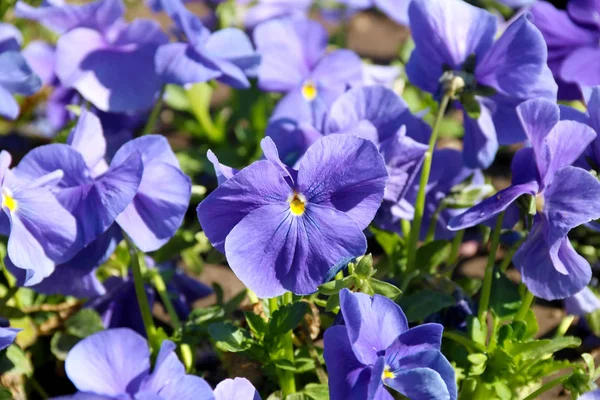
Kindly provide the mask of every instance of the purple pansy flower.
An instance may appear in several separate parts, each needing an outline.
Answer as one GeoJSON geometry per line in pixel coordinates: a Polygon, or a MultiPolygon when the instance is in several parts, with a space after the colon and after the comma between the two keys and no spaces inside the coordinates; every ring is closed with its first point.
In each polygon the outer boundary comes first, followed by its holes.
{"type": "Polygon", "coordinates": [[[133,331],[125,328],[102,331],[87,337],[75,345],[68,354],[65,363],[65,372],[79,392],[72,396],[61,397],[61,399],[107,399],[124,398],[178,400],[213,400],[214,396],[210,387],[201,377],[185,374],[185,368],[175,353],[176,344],[167,340],[163,341],[153,369],[150,364],[150,353],[146,339],[133,331]]]}
{"type": "Polygon", "coordinates": [[[571,229],[600,217],[600,205],[597,201],[600,196],[600,182],[585,170],[571,166],[596,136],[593,130],[584,124],[573,121],[560,121],[560,111],[557,105],[547,100],[539,99],[525,102],[518,107],[518,113],[532,147],[519,150],[513,159],[512,170],[513,174],[512,185],[451,220],[449,224],[449,229],[456,230],[474,226],[506,210],[522,195],[532,196],[536,211],[530,233],[513,258],[513,262],[522,275],[523,281],[534,295],[549,300],[569,297],[581,291],[590,281],[592,271],[587,261],[575,252],[567,236],[571,229]]]}
{"type": "Polygon", "coordinates": [[[177,26],[178,31],[186,36],[188,43],[170,43],[160,47],[156,54],[156,70],[165,82],[183,86],[215,79],[235,88],[250,88],[247,76],[255,76],[260,57],[254,50],[249,37],[242,31],[236,28],[228,28],[212,33],[203,25],[199,18],[186,9],[180,0],[162,0],[163,6],[177,26]]]}
{"type": "Polygon", "coordinates": [[[251,382],[244,378],[237,378],[233,379],[228,379],[224,380],[217,385],[214,391],[215,400],[261,400],[260,395],[251,382]]]}
{"type": "Polygon", "coordinates": [[[408,11],[411,0],[339,0],[340,3],[344,4],[352,9],[358,10],[362,10],[374,7],[376,8],[385,14],[391,19],[399,24],[405,25],[409,25],[408,11]]]}
{"type": "Polygon", "coordinates": [[[396,65],[387,66],[383,65],[368,64],[364,63],[363,66],[363,82],[365,86],[376,85],[381,85],[390,89],[392,89],[396,80],[400,75],[401,71],[400,67],[396,65]]]}
{"type": "Polygon", "coordinates": [[[20,52],[20,48],[21,36],[18,30],[11,25],[0,22],[0,117],[13,120],[17,118],[20,112],[19,105],[13,97],[13,94],[31,95],[37,92],[41,87],[41,80],[33,71],[26,59],[20,52]]]}
{"type": "Polygon", "coordinates": [[[104,111],[128,113],[149,110],[158,96],[162,83],[155,71],[154,60],[157,47],[167,43],[168,39],[155,21],[138,19],[129,24],[125,23],[123,18],[125,9],[121,0],[98,0],[92,3],[81,5],[71,5],[59,0],[47,0],[37,9],[22,2],[18,3],[16,9],[17,16],[39,21],[45,26],[62,34],[57,43],[56,54],[56,74],[64,87],[75,89],[98,109],[104,111]]]}
{"type": "Polygon", "coordinates": [[[598,390],[591,391],[584,394],[577,398],[580,400],[600,400],[600,389],[596,389],[598,390]]]}
{"type": "Polygon", "coordinates": [[[534,3],[538,0],[496,0],[499,2],[513,8],[517,8],[526,6],[534,3]]]}
{"type": "Polygon", "coordinates": [[[78,240],[76,219],[61,204],[54,195],[52,190],[63,177],[64,173],[59,168],[35,179],[25,179],[18,177],[9,167],[12,158],[8,152],[2,151],[0,155],[0,195],[1,199],[0,228],[0,234],[8,236],[7,257],[17,268],[27,270],[26,279],[27,284],[31,285],[39,282],[53,272],[56,265],[71,259],[84,245],[78,240]]]}
{"type": "Polygon", "coordinates": [[[253,28],[261,23],[272,19],[281,18],[294,18],[301,19],[306,17],[310,9],[313,0],[260,0],[247,9],[244,16],[244,25],[248,28],[253,28]]]}
{"type": "Polygon", "coordinates": [[[546,98],[555,101],[557,87],[546,64],[547,58],[546,45],[541,34],[526,16],[521,16],[509,25],[498,40],[494,40],[497,30],[497,17],[486,11],[459,0],[412,0],[409,10],[413,37],[416,46],[406,67],[407,74],[411,82],[421,89],[440,97],[445,94],[446,85],[460,83],[457,101],[451,103],[462,108],[465,128],[464,152],[465,162],[469,167],[488,167],[493,161],[499,144],[511,144],[525,140],[525,135],[516,115],[516,106],[530,98],[546,98]]]}
{"type": "Polygon", "coordinates": [[[577,100],[582,98],[579,86],[594,86],[600,84],[600,75],[593,67],[600,58],[600,47],[598,43],[600,39],[600,27],[594,15],[598,16],[600,10],[595,2],[581,1],[570,1],[566,10],[558,10],[551,3],[544,1],[538,1],[531,9],[533,16],[533,22],[542,33],[547,44],[548,50],[548,63],[559,86],[558,98],[562,100],[577,100]]]}
{"type": "Polygon", "coordinates": [[[9,328],[8,321],[0,317],[0,352],[12,344],[15,340],[16,336],[22,329],[14,328],[9,328]]]}
{"type": "Polygon", "coordinates": [[[265,136],[271,138],[277,147],[281,160],[287,165],[291,167],[295,167],[299,161],[313,143],[323,136],[321,132],[314,128],[311,124],[306,122],[300,123],[294,120],[287,118],[280,118],[270,121],[265,132],[265,136]]]}
{"type": "Polygon", "coordinates": [[[277,19],[260,24],[254,31],[254,38],[258,51],[263,57],[258,73],[259,86],[262,90],[285,93],[284,97],[279,102],[270,119],[289,118],[302,123],[306,122],[322,131],[324,117],[332,103],[350,86],[362,84],[362,65],[359,57],[351,50],[336,50],[327,54],[328,35],[326,31],[318,22],[307,19],[277,19]]]}
{"type": "Polygon", "coordinates": [[[362,231],[371,221],[382,200],[387,174],[384,162],[376,147],[370,141],[349,135],[332,135],[321,138],[310,147],[298,165],[298,170],[289,169],[280,161],[273,141],[266,137],[261,144],[268,160],[258,161],[236,173],[223,183],[198,206],[198,218],[206,235],[214,246],[226,255],[230,266],[243,283],[261,297],[274,297],[289,291],[299,294],[310,294],[352,259],[363,254],[366,249],[366,240],[362,231]]]}
{"type": "Polygon", "coordinates": [[[324,357],[329,374],[329,391],[332,400],[341,400],[350,398],[363,399],[394,399],[386,389],[388,387],[414,400],[444,399],[453,400],[457,399],[457,390],[454,369],[440,351],[443,326],[435,323],[422,325],[409,329],[407,320],[401,308],[391,300],[378,294],[373,297],[360,293],[351,293],[347,288],[340,291],[340,305],[345,324],[332,326],[324,333],[324,357]]]}
{"type": "Polygon", "coordinates": [[[586,287],[578,293],[565,299],[564,302],[565,308],[567,313],[571,315],[584,316],[597,310],[600,309],[600,300],[596,294],[588,287],[586,287]]]}

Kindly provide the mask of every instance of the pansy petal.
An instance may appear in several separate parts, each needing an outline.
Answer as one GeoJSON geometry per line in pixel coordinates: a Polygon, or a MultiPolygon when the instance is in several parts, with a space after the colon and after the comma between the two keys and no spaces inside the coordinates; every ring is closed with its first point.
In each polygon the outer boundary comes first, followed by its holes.
{"type": "Polygon", "coordinates": [[[155,393],[159,393],[170,381],[178,380],[185,376],[185,368],[175,352],[176,346],[173,342],[166,340],[162,342],[155,364],[154,370],[147,380],[143,382],[140,388],[140,391],[147,391],[155,393]]]}
{"type": "Polygon", "coordinates": [[[492,87],[501,92],[519,98],[531,98],[532,92],[536,89],[535,84],[546,66],[547,54],[546,44],[540,31],[528,20],[527,16],[523,15],[511,23],[485,56],[477,65],[475,72],[478,83],[492,87]]]}
{"type": "Polygon", "coordinates": [[[37,40],[31,42],[23,49],[22,54],[24,56],[32,70],[39,76],[43,85],[49,85],[54,83],[55,75],[55,51],[54,47],[47,43],[42,41],[37,40]]]}
{"type": "Polygon", "coordinates": [[[271,116],[270,121],[281,119],[291,119],[303,124],[308,124],[319,129],[322,127],[329,108],[321,96],[318,96],[310,102],[303,97],[301,86],[287,93],[277,104],[271,116]]]}
{"type": "Polygon", "coordinates": [[[329,375],[329,392],[331,400],[361,400],[367,398],[367,390],[371,375],[371,368],[358,361],[352,349],[352,345],[348,338],[348,334],[346,326],[333,326],[326,330],[324,334],[324,350],[323,354],[329,375]]]}
{"type": "Polygon", "coordinates": [[[560,109],[554,102],[544,99],[534,99],[522,103],[517,107],[517,111],[527,137],[533,148],[536,155],[537,160],[544,154],[543,144],[544,140],[560,119],[560,109]]]}
{"type": "Polygon", "coordinates": [[[236,28],[226,28],[215,32],[210,37],[205,44],[206,50],[213,56],[226,60],[240,69],[245,75],[252,76],[256,76],[261,59],[260,55],[256,53],[249,38],[245,32],[236,28]]]}
{"type": "Polygon", "coordinates": [[[65,370],[70,380],[79,390],[97,393],[109,396],[119,397],[128,393],[128,388],[136,384],[136,380],[148,372],[150,368],[150,354],[146,340],[141,336],[131,330],[122,328],[102,331],[89,336],[81,341],[72,348],[67,357],[65,364],[65,370]]]}
{"type": "Polygon", "coordinates": [[[4,350],[6,348],[13,343],[16,337],[16,335],[23,329],[12,328],[8,328],[0,327],[0,351],[4,350]]]}
{"type": "Polygon", "coordinates": [[[91,171],[103,160],[106,154],[107,144],[104,135],[100,120],[97,116],[87,110],[83,109],[76,125],[67,138],[67,143],[81,154],[88,167],[91,171]]]}
{"type": "Polygon", "coordinates": [[[388,392],[383,383],[382,377],[386,366],[384,357],[379,357],[375,363],[372,368],[371,376],[368,388],[368,400],[393,400],[392,395],[388,392]]]}
{"type": "Polygon", "coordinates": [[[440,351],[432,350],[422,351],[404,358],[400,362],[400,370],[394,373],[396,377],[384,380],[385,384],[411,399],[418,400],[422,400],[439,399],[456,400],[457,396],[457,390],[454,370],[452,366],[440,351]]]}
{"type": "Polygon", "coordinates": [[[156,70],[165,83],[183,86],[203,82],[207,82],[220,76],[221,72],[217,64],[213,61],[200,56],[192,47],[184,43],[171,43],[159,47],[155,56],[156,70]]]}
{"type": "Polygon", "coordinates": [[[567,5],[567,9],[570,16],[576,21],[584,25],[595,25],[600,27],[600,11],[599,13],[600,6],[600,2],[597,0],[575,0],[568,3],[567,5]]]}
{"type": "Polygon", "coordinates": [[[6,118],[10,120],[15,120],[19,115],[20,110],[19,105],[12,95],[12,93],[0,86],[0,116],[6,118]]]}
{"type": "Polygon", "coordinates": [[[438,82],[443,72],[443,66],[447,65],[452,69],[459,69],[467,58],[473,53],[479,61],[492,45],[497,28],[497,18],[489,12],[459,0],[412,0],[409,9],[409,15],[412,32],[416,47],[406,67],[407,74],[411,82],[422,89],[434,94],[438,88],[438,82]]]}
{"type": "Polygon", "coordinates": [[[335,209],[308,202],[302,216],[293,215],[287,202],[262,206],[253,211],[242,219],[230,232],[225,242],[225,251],[230,266],[243,283],[263,299],[280,295],[287,291],[299,294],[307,294],[315,292],[319,286],[328,280],[352,259],[363,254],[366,249],[366,240],[360,228],[345,214],[335,209]],[[338,235],[341,230],[345,235],[338,235]]]}
{"type": "Polygon", "coordinates": [[[527,239],[515,254],[512,261],[522,276],[523,282],[535,296],[548,300],[562,299],[574,295],[583,289],[589,282],[591,278],[591,269],[589,263],[575,251],[567,238],[562,238],[557,255],[566,273],[559,272],[550,256],[550,249],[544,237],[544,223],[537,220],[534,224],[533,228],[527,239]]]}
{"type": "Polygon", "coordinates": [[[267,127],[265,134],[266,137],[270,137],[275,143],[282,161],[290,167],[294,167],[312,144],[322,137],[322,134],[308,123],[299,123],[294,120],[287,118],[279,118],[281,119],[272,120],[267,127]]]}
{"type": "Polygon", "coordinates": [[[258,161],[241,170],[233,177],[222,184],[203,201],[199,205],[197,209],[198,218],[203,230],[215,248],[225,253],[225,239],[239,222],[252,211],[260,207],[275,202],[282,203],[287,201],[288,197],[292,195],[292,191],[277,168],[270,161],[258,161]]]}
{"type": "Polygon", "coordinates": [[[485,106],[481,104],[481,113],[477,119],[470,118],[466,111],[463,111],[465,132],[464,139],[464,149],[463,151],[465,164],[471,168],[486,168],[490,166],[494,159],[498,149],[498,142],[495,128],[490,110],[485,106]]]}
{"type": "Polygon", "coordinates": [[[145,166],[152,163],[164,163],[179,168],[179,162],[169,144],[168,140],[163,135],[145,135],[129,141],[122,146],[114,156],[111,162],[111,166],[115,166],[120,164],[130,157],[131,154],[138,152],[142,155],[142,160],[145,166]]]}
{"type": "Polygon", "coordinates": [[[216,400],[261,400],[260,394],[258,392],[251,382],[244,378],[235,378],[233,379],[227,379],[220,382],[215,388],[214,395],[216,400]]]}
{"type": "Polygon", "coordinates": [[[582,316],[582,317],[599,309],[600,309],[600,300],[598,297],[589,287],[585,287],[584,289],[576,294],[565,299],[564,302],[565,308],[567,313],[571,315],[582,316]]]}
{"type": "Polygon", "coordinates": [[[427,350],[440,350],[443,330],[443,326],[436,323],[426,323],[412,328],[400,334],[386,350],[385,353],[386,358],[395,359],[400,359],[412,354],[427,350]]]}
{"type": "Polygon", "coordinates": [[[360,229],[364,229],[372,220],[382,200],[388,174],[382,157],[373,143],[367,140],[348,135],[330,135],[322,138],[310,147],[299,164],[297,183],[299,191],[304,194],[309,202],[329,206],[343,212],[352,218],[358,225],[360,229]],[[347,173],[350,168],[352,174],[347,173]]]}
{"type": "Polygon", "coordinates": [[[14,51],[8,51],[0,54],[0,85],[4,89],[12,93],[17,93],[25,95],[31,95],[37,92],[41,87],[41,80],[33,71],[21,53],[14,51]]]}
{"type": "Polygon", "coordinates": [[[575,82],[584,86],[593,86],[600,85],[600,71],[592,66],[600,62],[600,50],[593,47],[583,47],[574,50],[564,61],[560,69],[560,74],[561,78],[568,82],[575,82]]]}
{"type": "Polygon", "coordinates": [[[320,95],[325,99],[327,105],[329,106],[350,86],[358,85],[362,83],[362,63],[359,56],[351,50],[336,50],[322,57],[311,72],[310,77],[317,85],[317,92],[320,86],[327,89],[327,91],[321,91],[320,95]],[[328,91],[332,93],[327,95],[328,91]]]}
{"type": "Polygon", "coordinates": [[[213,165],[218,182],[219,185],[225,182],[239,172],[237,169],[232,168],[220,163],[218,159],[214,153],[210,149],[207,152],[207,158],[213,165]]]}
{"type": "Polygon", "coordinates": [[[362,293],[352,293],[344,288],[340,293],[340,306],[353,350],[358,360],[367,365],[374,364],[379,356],[379,352],[383,351],[394,342],[396,338],[408,329],[408,323],[402,309],[390,299],[379,295],[372,297],[362,293]]]}
{"type": "Polygon", "coordinates": [[[207,400],[214,400],[215,398],[212,390],[209,384],[202,378],[192,375],[186,375],[178,379],[171,380],[160,390],[158,399],[171,400],[194,400],[198,399],[207,400]]]}
{"type": "Polygon", "coordinates": [[[534,195],[538,192],[539,184],[535,181],[528,182],[512,186],[500,191],[491,197],[472,207],[462,214],[451,219],[448,225],[448,229],[453,230],[460,230],[475,226],[489,219],[505,210],[516,200],[522,195],[527,194],[534,195]]]}

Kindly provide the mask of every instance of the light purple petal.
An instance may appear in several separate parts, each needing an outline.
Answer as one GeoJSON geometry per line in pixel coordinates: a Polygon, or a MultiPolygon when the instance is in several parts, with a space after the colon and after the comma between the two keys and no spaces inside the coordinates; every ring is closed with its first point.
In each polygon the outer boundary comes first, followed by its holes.
{"type": "Polygon", "coordinates": [[[155,59],[157,72],[166,83],[175,84],[182,86],[202,82],[207,82],[220,76],[221,72],[217,65],[212,61],[202,57],[190,46],[184,43],[171,43],[159,47],[156,53],[155,59]]]}
{"type": "Polygon", "coordinates": [[[54,83],[55,75],[55,51],[54,47],[47,43],[42,41],[37,40],[31,42],[23,49],[22,54],[25,58],[32,69],[40,78],[43,85],[49,85],[54,83]]]}
{"type": "Polygon", "coordinates": [[[258,392],[251,382],[244,378],[235,378],[233,379],[227,379],[219,383],[216,387],[214,393],[216,400],[261,400],[260,394],[258,392]]]}
{"type": "Polygon", "coordinates": [[[352,293],[344,288],[340,293],[340,306],[348,332],[348,336],[357,359],[367,365],[375,363],[379,356],[379,352],[384,351],[404,332],[408,329],[408,323],[402,309],[391,300],[383,296],[377,295],[371,297],[362,293],[352,293]]]}
{"type": "Polygon", "coordinates": [[[207,156],[208,160],[212,163],[217,177],[218,183],[220,185],[225,182],[239,172],[237,169],[232,168],[220,163],[218,159],[214,153],[210,150],[207,150],[207,156]]]}
{"type": "Polygon", "coordinates": [[[318,96],[322,97],[328,107],[343,93],[351,86],[362,84],[362,63],[357,54],[350,50],[336,50],[327,54],[319,60],[310,74],[310,79],[316,83],[318,96]]]}
{"type": "Polygon", "coordinates": [[[6,118],[10,120],[15,120],[19,115],[20,110],[19,105],[12,95],[12,93],[0,86],[0,116],[6,118]]]}
{"type": "Polygon", "coordinates": [[[377,210],[381,204],[388,174],[382,157],[373,143],[367,140],[348,135],[330,135],[322,138],[311,146],[299,164],[297,183],[298,191],[307,197],[308,202],[335,208],[345,213],[355,221],[360,229],[366,228],[374,217],[377,210]]]}
{"type": "Polygon", "coordinates": [[[176,346],[173,342],[166,340],[162,342],[152,373],[140,386],[140,391],[147,391],[155,393],[159,393],[161,389],[168,385],[170,381],[175,381],[185,376],[185,368],[175,352],[176,346]]]}
{"type": "Polygon", "coordinates": [[[16,27],[9,23],[0,22],[0,53],[7,51],[14,51],[19,52],[21,49],[21,44],[23,40],[22,34],[16,27]]]}
{"type": "Polygon", "coordinates": [[[366,240],[362,231],[351,218],[338,210],[313,203],[308,200],[303,216],[293,215],[287,202],[263,206],[253,211],[242,219],[230,232],[225,242],[225,251],[230,266],[241,281],[261,298],[275,297],[289,291],[298,294],[308,294],[316,291],[317,287],[328,280],[352,259],[363,254],[366,249],[366,240]]]}
{"type": "Polygon", "coordinates": [[[2,351],[13,343],[16,337],[16,335],[23,329],[14,328],[10,328],[0,327],[0,351],[2,351]]]}
{"type": "Polygon", "coordinates": [[[240,171],[234,176],[222,184],[203,201],[197,208],[198,217],[203,230],[214,247],[225,253],[225,240],[235,226],[252,211],[262,206],[274,203],[284,203],[293,192],[277,168],[270,161],[258,161],[240,171]]]}
{"type": "Polygon", "coordinates": [[[463,116],[465,132],[464,137],[464,148],[463,152],[465,164],[470,168],[480,168],[484,169],[490,166],[494,159],[498,149],[498,142],[495,128],[490,110],[485,105],[481,104],[481,112],[477,120],[470,118],[465,110],[463,116]]]}
{"type": "Polygon", "coordinates": [[[566,312],[571,315],[584,316],[597,310],[600,309],[600,300],[596,294],[588,287],[585,287],[584,289],[576,294],[565,299],[564,301],[566,312]]]}
{"type": "Polygon", "coordinates": [[[16,93],[26,95],[31,95],[37,92],[41,87],[41,80],[33,71],[22,54],[14,51],[8,51],[0,54],[0,87],[12,93],[16,93]]]}
{"type": "Polygon", "coordinates": [[[127,394],[130,389],[135,389],[136,382],[150,371],[150,354],[146,340],[140,335],[129,329],[120,328],[102,331],[87,337],[80,342],[69,352],[65,364],[65,369],[68,377],[79,390],[115,397],[127,394]]]}
{"type": "Polygon", "coordinates": [[[592,47],[583,47],[573,51],[564,61],[560,70],[560,74],[561,78],[568,82],[574,82],[584,86],[593,86],[600,85],[600,72],[597,68],[593,68],[593,66],[600,62],[600,49],[592,47]]]}
{"type": "Polygon", "coordinates": [[[398,359],[401,364],[401,359],[409,355],[428,350],[440,350],[443,330],[443,326],[435,323],[427,323],[407,330],[399,335],[390,346],[386,349],[385,354],[386,358],[398,359]]]}
{"type": "Polygon", "coordinates": [[[201,399],[212,400],[215,398],[209,384],[203,379],[197,376],[191,375],[186,375],[178,379],[171,380],[158,394],[158,399],[171,400],[192,400],[201,399]]]}
{"type": "Polygon", "coordinates": [[[75,127],[68,136],[67,142],[71,147],[79,152],[83,157],[88,168],[92,171],[99,163],[103,162],[106,154],[107,144],[99,118],[95,115],[87,110],[83,110],[75,127]]]}
{"type": "Polygon", "coordinates": [[[308,123],[299,123],[291,119],[283,118],[272,120],[267,127],[265,134],[266,137],[270,137],[275,143],[282,161],[290,167],[294,167],[312,144],[322,137],[322,134],[308,123]]]}
{"type": "Polygon", "coordinates": [[[596,25],[596,27],[600,28],[600,2],[597,0],[573,0],[567,4],[567,9],[569,14],[573,19],[581,24],[586,25],[596,25]]]}
{"type": "Polygon", "coordinates": [[[251,76],[256,75],[257,69],[260,62],[260,57],[255,51],[249,38],[244,31],[236,28],[225,28],[212,34],[205,44],[205,48],[210,55],[222,59],[226,60],[240,68],[246,74],[251,76]]]}
{"type": "Polygon", "coordinates": [[[323,355],[327,368],[329,376],[329,392],[331,400],[345,400],[349,399],[356,400],[367,398],[367,394],[368,384],[371,377],[371,368],[358,361],[354,353],[348,337],[347,327],[338,325],[328,328],[324,334],[324,351],[323,355]]]}

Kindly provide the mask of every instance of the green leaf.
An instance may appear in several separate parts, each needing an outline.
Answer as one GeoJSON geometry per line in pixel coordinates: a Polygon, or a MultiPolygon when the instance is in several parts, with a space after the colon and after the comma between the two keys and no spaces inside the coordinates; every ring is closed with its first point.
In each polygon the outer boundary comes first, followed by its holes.
{"type": "Polygon", "coordinates": [[[278,336],[286,333],[292,330],[301,323],[308,309],[308,304],[305,302],[298,302],[286,305],[276,310],[273,314],[269,322],[269,334],[273,336],[278,336]]]}
{"type": "Polygon", "coordinates": [[[15,345],[11,345],[4,351],[0,355],[0,375],[22,375],[31,376],[33,372],[33,367],[31,362],[22,349],[15,345]]]}
{"type": "Polygon", "coordinates": [[[65,361],[68,353],[82,338],[61,332],[56,332],[53,336],[50,343],[50,347],[51,351],[57,359],[61,361],[65,361]]]}
{"type": "Polygon", "coordinates": [[[478,318],[474,316],[468,316],[467,321],[467,329],[473,341],[477,343],[486,346],[487,331],[485,327],[481,325],[478,318]]]}
{"type": "Polygon", "coordinates": [[[233,324],[227,323],[214,323],[209,326],[208,332],[215,342],[215,345],[221,350],[229,352],[241,352],[250,348],[251,344],[250,337],[247,331],[234,326],[233,324]]]}
{"type": "Polygon", "coordinates": [[[399,301],[399,304],[402,308],[409,322],[414,322],[422,320],[428,316],[445,308],[453,305],[456,303],[454,298],[448,294],[425,289],[410,295],[402,297],[399,301]]]}
{"type": "Polygon", "coordinates": [[[590,374],[594,374],[595,370],[596,370],[595,366],[595,362],[593,357],[591,354],[587,353],[583,353],[581,356],[583,359],[587,367],[590,374]]]}
{"type": "Polygon", "coordinates": [[[283,395],[281,391],[278,391],[273,393],[266,399],[269,400],[283,400],[283,395]]]}
{"type": "Polygon", "coordinates": [[[560,337],[560,338],[537,340],[524,343],[517,343],[510,349],[510,353],[512,354],[521,361],[540,359],[549,355],[551,355],[560,350],[567,348],[575,348],[581,345],[581,339],[574,337],[560,337]]]}
{"type": "Polygon", "coordinates": [[[481,107],[479,102],[472,93],[463,93],[460,97],[460,101],[464,109],[468,115],[472,119],[478,119],[481,113],[481,107]]]}
{"type": "Polygon", "coordinates": [[[354,274],[360,277],[365,278],[369,278],[374,274],[373,265],[373,259],[370,253],[369,254],[362,256],[355,267],[354,274]]]}
{"type": "Polygon", "coordinates": [[[327,301],[326,304],[325,308],[327,312],[331,312],[335,311],[340,307],[340,303],[339,294],[335,294],[330,296],[327,301]]]}
{"type": "Polygon", "coordinates": [[[104,329],[103,323],[101,318],[95,310],[88,308],[86,308],[81,310],[69,318],[65,323],[65,330],[67,334],[80,338],[84,338],[92,334],[104,329]]]}
{"type": "Polygon", "coordinates": [[[9,389],[2,387],[0,387],[0,400],[12,400],[13,398],[12,394],[9,389]]]}
{"type": "Polygon", "coordinates": [[[516,314],[521,303],[521,296],[519,295],[518,286],[514,283],[503,273],[497,268],[495,268],[493,275],[492,291],[490,297],[490,307],[499,318],[503,320],[516,314]]]}
{"type": "Polygon", "coordinates": [[[492,385],[496,393],[501,400],[511,400],[512,398],[512,392],[510,388],[509,388],[507,384],[501,381],[497,381],[492,384],[492,385]]]}
{"type": "Polygon", "coordinates": [[[318,287],[318,291],[323,294],[328,295],[332,295],[337,294],[344,288],[349,288],[354,285],[355,280],[354,276],[349,276],[339,280],[334,280],[323,284],[318,287]]]}
{"type": "Polygon", "coordinates": [[[401,295],[402,291],[394,285],[390,283],[382,281],[372,278],[370,278],[368,282],[374,293],[390,298],[392,300],[396,299],[401,295]]]}
{"type": "Polygon", "coordinates": [[[328,385],[322,384],[310,383],[305,386],[303,393],[308,397],[313,400],[329,400],[329,392],[328,385]]]}
{"type": "Polygon", "coordinates": [[[276,359],[278,360],[273,360],[273,362],[277,367],[277,368],[281,369],[295,372],[296,371],[296,367],[294,363],[286,359],[276,359]]]}
{"type": "Polygon", "coordinates": [[[417,250],[416,261],[416,265],[418,265],[420,269],[430,271],[434,270],[447,259],[450,255],[452,245],[449,241],[439,240],[428,243],[417,250]]]}
{"type": "Polygon", "coordinates": [[[294,393],[287,396],[286,396],[285,400],[306,400],[306,398],[304,394],[302,393],[294,393]]]}
{"type": "Polygon", "coordinates": [[[370,226],[370,229],[374,235],[377,242],[383,249],[386,255],[389,257],[393,256],[396,252],[400,250],[404,243],[404,239],[397,234],[387,231],[378,229],[370,226]]]}
{"type": "Polygon", "coordinates": [[[471,364],[478,365],[484,364],[487,360],[488,358],[485,354],[481,353],[474,353],[468,355],[467,358],[471,364]]]}
{"type": "Polygon", "coordinates": [[[249,327],[252,333],[257,337],[261,339],[264,337],[268,330],[268,326],[266,321],[260,316],[252,312],[245,312],[244,314],[249,327]]]}
{"type": "Polygon", "coordinates": [[[246,288],[239,293],[227,302],[225,303],[223,307],[226,314],[229,314],[235,311],[240,308],[241,303],[245,300],[247,296],[247,293],[246,288]]]}

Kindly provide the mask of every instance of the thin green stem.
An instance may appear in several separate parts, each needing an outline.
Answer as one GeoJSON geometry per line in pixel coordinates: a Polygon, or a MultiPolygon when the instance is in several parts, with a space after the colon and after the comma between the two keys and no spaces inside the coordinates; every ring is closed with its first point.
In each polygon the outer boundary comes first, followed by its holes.
{"type": "Polygon", "coordinates": [[[130,252],[132,270],[133,272],[135,290],[143,322],[150,343],[152,346],[156,333],[156,329],[153,321],[151,308],[145,290],[140,253],[131,239],[125,232],[122,232],[130,252]]]}
{"type": "Polygon", "coordinates": [[[566,375],[555,379],[543,385],[538,389],[525,398],[524,400],[532,400],[536,399],[542,394],[560,384],[569,378],[572,375],[566,375]]]}
{"type": "Polygon", "coordinates": [[[556,338],[563,337],[566,333],[574,320],[575,320],[576,316],[572,315],[567,315],[560,323],[558,327],[554,336],[556,338]]]}
{"type": "Polygon", "coordinates": [[[167,289],[166,285],[162,276],[157,270],[152,275],[151,280],[153,285],[158,293],[169,316],[173,327],[177,332],[181,327],[181,323],[178,315],[174,307],[170,296],[167,289]]]}
{"type": "MultiPolygon", "coordinates": [[[[293,371],[285,370],[281,370],[279,379],[284,398],[291,394],[296,393],[296,388],[295,375],[293,371]]],[[[282,346],[285,350],[285,359],[293,363],[294,361],[294,349],[293,345],[292,332],[291,332],[281,338],[282,342],[282,346]]],[[[285,305],[293,303],[293,296],[291,292],[286,292],[282,297],[283,303],[285,305]]]]}
{"type": "Polygon", "coordinates": [[[498,214],[498,216],[491,240],[490,251],[485,271],[478,312],[478,318],[483,324],[485,321],[485,317],[488,310],[492,287],[494,266],[496,261],[496,255],[499,244],[501,229],[502,231],[502,225],[504,218],[504,213],[498,214]]]}
{"type": "Polygon", "coordinates": [[[317,351],[313,341],[310,334],[310,330],[306,321],[303,321],[302,328],[304,332],[306,345],[309,353],[315,364],[316,373],[320,383],[325,385],[328,384],[328,376],[324,369],[322,365],[317,351]]]}
{"type": "Polygon", "coordinates": [[[0,299],[0,311],[4,310],[3,309],[7,304],[10,299],[14,296],[15,296],[19,289],[19,287],[15,286],[9,288],[6,294],[3,298],[0,299]]]}
{"type": "Polygon", "coordinates": [[[201,126],[203,131],[211,142],[221,143],[224,139],[223,134],[219,128],[215,124],[210,113],[210,102],[213,90],[209,83],[197,83],[191,87],[186,91],[190,104],[192,112],[201,126]]]}
{"type": "Polygon", "coordinates": [[[436,227],[438,222],[438,218],[441,212],[443,211],[444,207],[443,202],[442,202],[435,211],[434,214],[431,219],[424,243],[428,243],[433,241],[435,238],[436,227]]]}
{"type": "Polygon", "coordinates": [[[426,192],[426,187],[430,176],[433,152],[439,135],[440,125],[450,100],[450,95],[446,94],[443,98],[440,105],[433,128],[429,143],[428,151],[425,154],[420,180],[419,188],[415,205],[414,218],[412,222],[411,231],[408,240],[407,272],[411,272],[415,269],[415,265],[417,249],[424,212],[426,192]]]}
{"type": "Polygon", "coordinates": [[[45,390],[37,380],[32,376],[28,378],[31,385],[36,392],[40,395],[42,399],[48,399],[49,397],[48,393],[45,390]]]}
{"type": "Polygon", "coordinates": [[[450,278],[452,276],[453,272],[457,265],[460,253],[460,247],[461,247],[465,232],[465,230],[459,230],[456,234],[452,242],[451,252],[447,262],[447,270],[445,271],[445,275],[450,278]]]}
{"type": "Polygon", "coordinates": [[[453,332],[449,331],[443,331],[443,337],[451,340],[461,345],[467,349],[473,352],[479,352],[484,353],[486,350],[485,346],[475,342],[468,338],[458,333],[453,332]]]}
{"type": "Polygon", "coordinates": [[[526,291],[520,307],[514,319],[516,321],[523,321],[534,300],[534,296],[530,291],[526,289],[526,291]]]}
{"type": "Polygon", "coordinates": [[[142,135],[150,134],[153,131],[159,116],[162,109],[164,92],[166,87],[164,85],[161,90],[158,98],[150,114],[146,124],[143,131],[142,130],[142,135]]]}
{"type": "Polygon", "coordinates": [[[511,263],[514,256],[514,255],[524,240],[525,239],[521,239],[515,244],[511,247],[509,251],[505,256],[500,266],[500,271],[504,272],[507,270],[511,263]]]}

